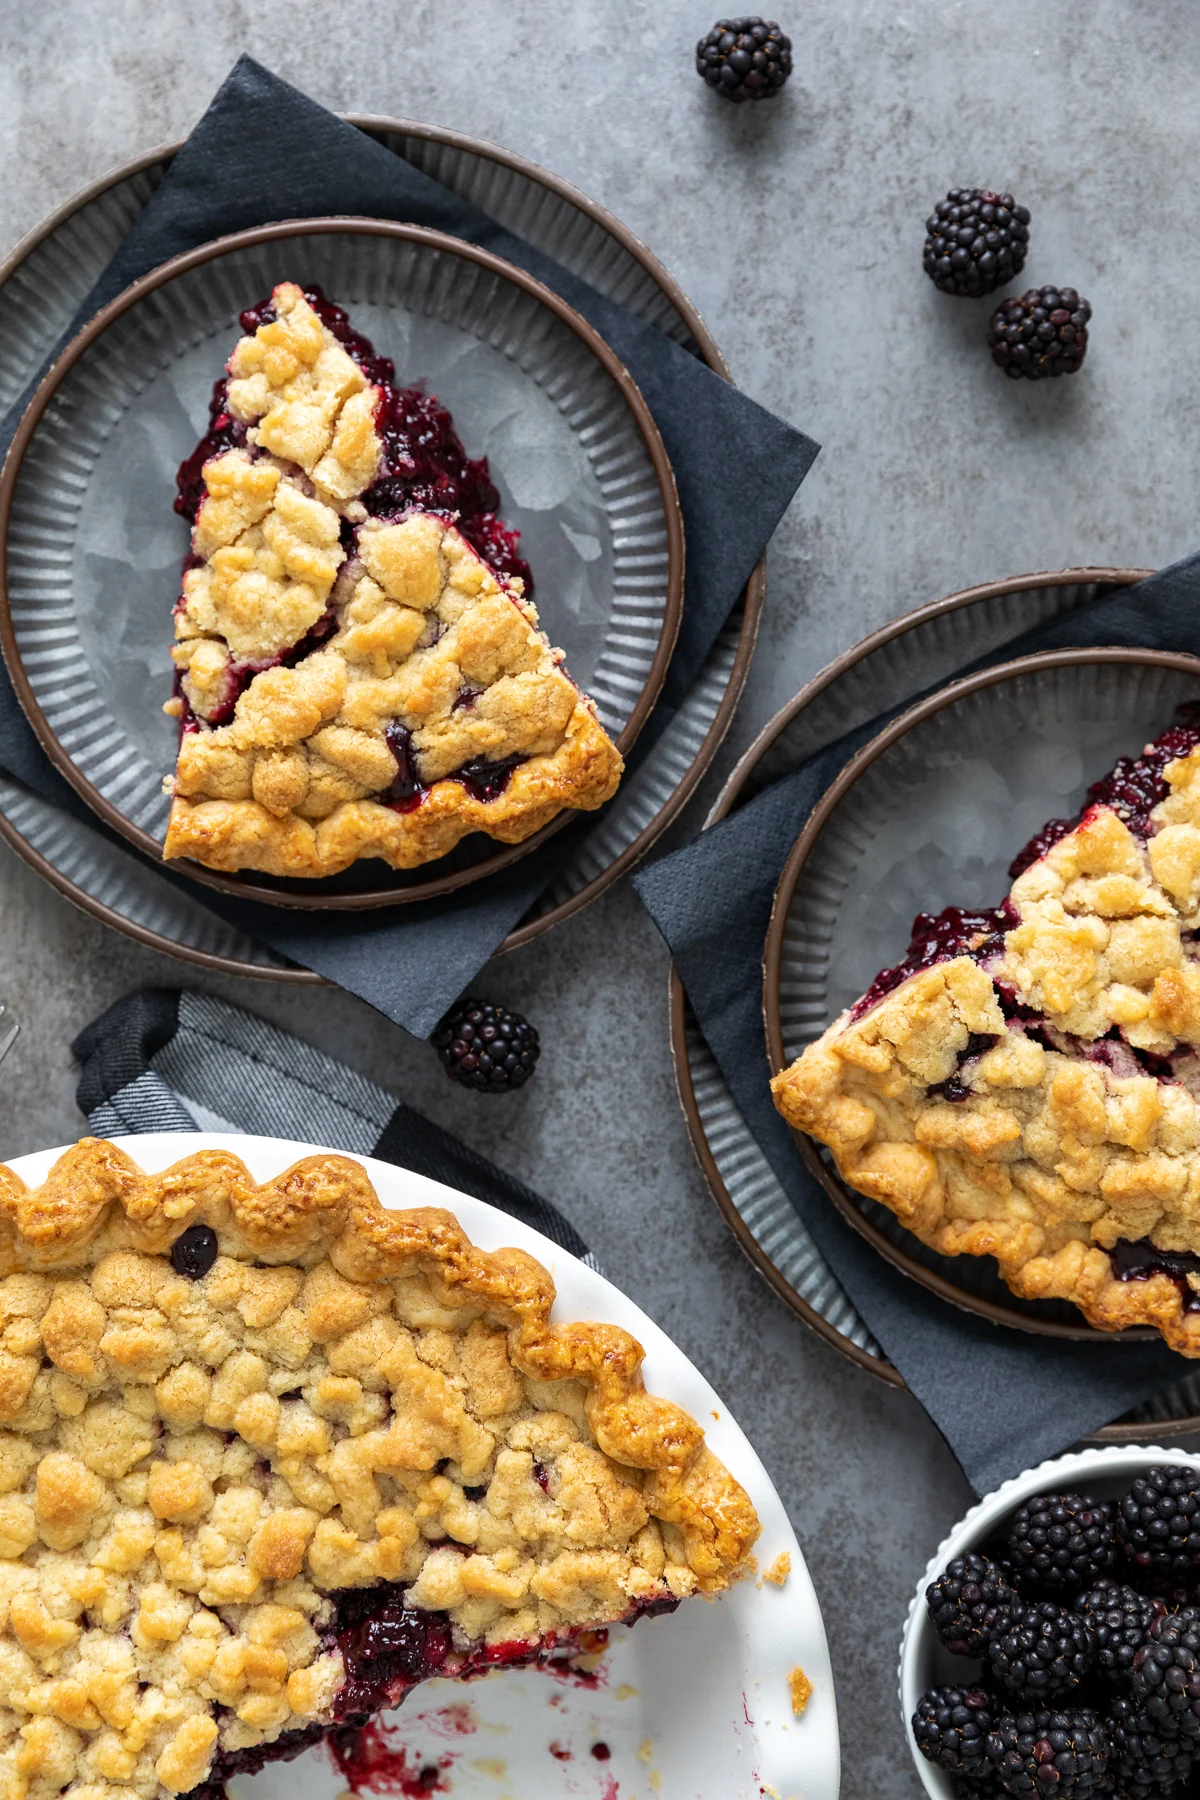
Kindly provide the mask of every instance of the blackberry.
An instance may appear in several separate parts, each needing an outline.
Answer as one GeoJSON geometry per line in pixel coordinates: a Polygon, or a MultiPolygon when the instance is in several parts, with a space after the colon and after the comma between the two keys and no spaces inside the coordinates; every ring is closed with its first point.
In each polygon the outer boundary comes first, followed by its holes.
{"type": "Polygon", "coordinates": [[[1003,1627],[993,1638],[986,1653],[994,1676],[1004,1688],[1029,1700],[1044,1700],[1065,1693],[1077,1686],[1091,1668],[1095,1655],[1095,1635],[1085,1618],[1051,1601],[1041,1601],[1008,1614],[1003,1627]]]}
{"type": "Polygon", "coordinates": [[[999,1710],[994,1700],[980,1689],[945,1686],[929,1690],[922,1697],[911,1721],[919,1750],[928,1761],[949,1772],[970,1777],[980,1777],[987,1771],[986,1754],[987,1735],[997,1723],[999,1710]]]}
{"type": "Polygon", "coordinates": [[[1113,1569],[1118,1555],[1111,1508],[1076,1494],[1036,1495],[1019,1508],[1013,1519],[1008,1545],[1015,1577],[1022,1591],[1064,1594],[1090,1585],[1113,1569]]]}
{"type": "Polygon", "coordinates": [[[537,1030],[519,1013],[470,997],[461,1000],[445,1017],[430,1039],[451,1079],[479,1091],[497,1093],[521,1087],[532,1075],[541,1050],[537,1030]]]}
{"type": "Polygon", "coordinates": [[[1074,288],[1049,286],[1026,291],[1020,298],[1005,298],[991,318],[988,335],[993,360],[1009,377],[1036,380],[1077,372],[1084,360],[1088,344],[1087,324],[1093,310],[1074,288]]]}
{"type": "Polygon", "coordinates": [[[765,21],[757,16],[720,20],[696,46],[696,69],[708,85],[724,98],[735,102],[763,100],[777,95],[792,71],[791,41],[774,21],[765,21]]]}
{"type": "Polygon", "coordinates": [[[1007,1609],[1020,1606],[1019,1597],[992,1560],[979,1554],[971,1553],[950,1562],[943,1574],[926,1589],[926,1600],[930,1618],[940,1642],[950,1653],[968,1657],[983,1657],[996,1630],[1007,1618],[1007,1609]]]}
{"type": "Polygon", "coordinates": [[[1195,1581],[1200,1574],[1200,1472],[1188,1465],[1165,1465],[1152,1468],[1134,1480],[1127,1495],[1118,1503],[1117,1534],[1128,1560],[1144,1575],[1167,1587],[1195,1581]]]}
{"type": "Polygon", "coordinates": [[[1029,210],[1016,204],[1012,195],[989,190],[954,188],[936,204],[928,220],[924,249],[924,268],[940,291],[965,298],[988,295],[1020,273],[1026,258],[1030,217],[1029,210]]]}
{"type": "Polygon", "coordinates": [[[193,1281],[203,1278],[213,1267],[218,1253],[218,1235],[209,1225],[197,1224],[184,1230],[171,1246],[170,1260],[175,1272],[193,1281]]]}
{"type": "Polygon", "coordinates": [[[1104,1685],[1126,1691],[1131,1681],[1135,1654],[1147,1638],[1151,1625],[1166,1612],[1162,1601],[1149,1598],[1126,1585],[1105,1578],[1076,1598],[1075,1610],[1084,1616],[1095,1634],[1096,1650],[1095,1672],[1104,1685]]]}
{"type": "Polygon", "coordinates": [[[1127,1800],[1146,1800],[1190,1776],[1195,1760],[1194,1746],[1186,1740],[1165,1736],[1136,1701],[1126,1696],[1118,1696],[1111,1702],[1106,1721],[1111,1746],[1110,1772],[1115,1792],[1127,1800]]]}
{"type": "Polygon", "coordinates": [[[1106,1775],[1110,1752],[1108,1735],[1100,1718],[1089,1708],[1025,1713],[1001,1720],[988,1739],[988,1757],[1005,1793],[1016,1796],[1052,1796],[1081,1800],[1107,1793],[1106,1775]]]}
{"type": "Polygon", "coordinates": [[[1200,1613],[1191,1607],[1155,1620],[1145,1643],[1136,1652],[1133,1664],[1133,1694],[1155,1726],[1166,1736],[1184,1738],[1200,1748],[1200,1613]]]}

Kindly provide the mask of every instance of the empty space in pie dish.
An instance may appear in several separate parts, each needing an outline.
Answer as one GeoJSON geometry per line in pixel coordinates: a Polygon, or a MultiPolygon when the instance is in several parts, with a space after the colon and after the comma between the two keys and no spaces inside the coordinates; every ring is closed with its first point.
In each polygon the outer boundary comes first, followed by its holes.
{"type": "MultiPolygon", "coordinates": [[[[1200,671],[1132,659],[1154,653],[1131,651],[1117,661],[1089,660],[1023,670],[956,698],[905,730],[853,778],[811,840],[779,930],[778,1016],[784,1064],[790,1063],[870,986],[878,972],[903,960],[916,914],[999,905],[1010,887],[1009,865],[1031,837],[1050,820],[1077,814],[1091,783],[1107,774],[1120,755],[1135,755],[1172,724],[1179,705],[1200,698],[1200,671]]],[[[1069,1303],[1018,1300],[1000,1279],[991,1257],[946,1258],[921,1244],[887,1209],[840,1184],[822,1150],[805,1143],[844,1205],[865,1222],[873,1242],[894,1246],[911,1274],[927,1269],[946,1296],[984,1305],[987,1315],[1078,1336],[1095,1336],[1069,1303]]]]}
{"type": "MultiPolygon", "coordinates": [[[[604,1277],[536,1232],[486,1204],[407,1171],[365,1156],[356,1158],[387,1207],[448,1207],[473,1243],[486,1251],[515,1246],[548,1267],[556,1286],[553,1320],[604,1320],[632,1332],[646,1351],[643,1372],[647,1390],[683,1407],[703,1426],[708,1446],[746,1489],[763,1529],[754,1550],[759,1570],[777,1571],[782,1552],[791,1560],[782,1586],[750,1574],[709,1605],[696,1597],[674,1614],[617,1628],[594,1680],[575,1680],[542,1672],[500,1670],[468,1682],[431,1680],[368,1734],[382,1767],[360,1784],[363,1794],[448,1793],[462,1800],[502,1800],[505,1795],[690,1795],[706,1800],[757,1800],[764,1789],[790,1794],[802,1774],[805,1800],[837,1800],[838,1742],[832,1678],[819,1607],[788,1515],[750,1444],[708,1382],[659,1328],[604,1277]],[[788,1677],[801,1667],[815,1690],[800,1718],[791,1711],[788,1677]],[[439,1768],[442,1786],[418,1786],[424,1768],[439,1768]]],[[[198,1151],[225,1150],[241,1158],[257,1182],[268,1182],[303,1156],[320,1153],[320,1145],[206,1131],[156,1134],[113,1140],[147,1172],[157,1172],[198,1151]]],[[[350,1783],[320,1745],[297,1758],[229,1784],[234,1800],[334,1800],[350,1783]]],[[[61,1150],[14,1159],[9,1166],[31,1187],[43,1181],[61,1150]]]]}
{"type": "MultiPolygon", "coordinates": [[[[160,711],[172,685],[172,618],[188,527],[174,511],[176,469],[205,431],[212,387],[241,333],[237,315],[284,279],[320,286],[396,366],[398,386],[422,385],[446,405],[470,457],[488,456],[504,519],[520,531],[520,553],[531,563],[542,626],[611,734],[628,748],[661,680],[675,627],[682,574],[669,473],[654,463],[660,446],[594,348],[544,302],[510,278],[424,236],[405,237],[380,231],[313,230],[221,251],[148,291],[115,316],[63,375],[26,448],[15,477],[6,536],[7,593],[16,653],[45,726],[85,785],[81,790],[149,850],[163,839],[168,807],[161,780],[175,765],[176,725],[160,711]]],[[[467,870],[499,847],[478,837],[449,861],[467,870]]],[[[371,865],[365,881],[402,889],[420,882],[371,865]]]]}

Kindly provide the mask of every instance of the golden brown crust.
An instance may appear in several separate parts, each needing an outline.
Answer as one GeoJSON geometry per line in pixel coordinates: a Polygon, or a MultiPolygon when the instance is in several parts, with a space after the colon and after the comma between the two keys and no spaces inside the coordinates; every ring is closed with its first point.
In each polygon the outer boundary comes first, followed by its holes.
{"type": "Polygon", "coordinates": [[[229,362],[228,408],[248,425],[246,444],[209,459],[175,626],[180,695],[167,708],[188,719],[180,748],[164,856],[187,857],[221,870],[257,869],[276,876],[314,878],[335,874],[368,856],[405,869],[439,858],[474,830],[511,844],[525,840],[566,809],[595,810],[615,793],[624,765],[590,701],[570,681],[516,580],[504,585],[449,521],[415,511],[394,522],[368,518],[359,497],[374,477],[382,454],[373,419],[379,395],[294,286],[282,283],[273,296],[278,316],[241,341],[229,362]],[[513,768],[504,784],[469,779],[480,766],[513,768]],[[404,791],[388,801],[402,771],[393,744],[397,727],[403,733],[404,791]]]}
{"type": "Polygon", "coordinates": [[[856,1021],[846,1013],[771,1083],[776,1105],[789,1123],[827,1145],[847,1185],[887,1206],[910,1231],[941,1254],[993,1255],[1008,1286],[1022,1298],[1071,1300],[1102,1331],[1150,1324],[1180,1353],[1200,1356],[1200,1312],[1187,1310],[1179,1284],[1165,1273],[1120,1281],[1108,1252],[1120,1241],[1149,1241],[1161,1251],[1200,1253],[1200,973],[1193,935],[1200,924],[1200,749],[1166,766],[1169,795],[1150,815],[1154,834],[1143,842],[1107,806],[1098,806],[1014,882],[1009,898],[1018,919],[985,967],[965,955],[914,973],[856,1021]],[[1035,1033],[1000,1007],[1001,986],[1042,1022],[1035,1033]],[[1160,1080],[1137,1061],[1137,1052],[1170,1059],[1171,1078],[1160,1080]],[[964,1061],[972,1036],[993,1039],[991,1046],[964,1061]],[[953,1075],[967,1096],[951,1100],[940,1089],[953,1075]]]}
{"type": "Polygon", "coordinates": [[[553,1281],[541,1264],[519,1250],[481,1251],[442,1209],[385,1210],[359,1163],[333,1154],[308,1157],[261,1186],[232,1153],[205,1150],[151,1176],[113,1145],[89,1138],[65,1154],[34,1191],[0,1167],[0,1677],[0,1777],[26,1800],[48,1800],[67,1783],[90,1800],[159,1800],[203,1781],[216,1748],[237,1749],[330,1717],[344,1670],[323,1636],[333,1589],[401,1581],[410,1606],[446,1612],[458,1643],[504,1643],[605,1624],[658,1597],[717,1592],[743,1572],[759,1526],[752,1506],[684,1410],[645,1391],[638,1343],[615,1325],[552,1322],[553,1281]],[[219,1249],[209,1272],[191,1281],[171,1267],[169,1247],[192,1225],[211,1226],[219,1249]]]}
{"type": "Polygon", "coordinates": [[[254,799],[206,798],[189,765],[190,739],[184,742],[164,854],[170,858],[188,857],[220,871],[251,869],[283,877],[315,877],[337,873],[363,857],[378,857],[397,869],[414,868],[448,853],[465,835],[478,830],[502,843],[522,843],[568,808],[593,811],[612,797],[621,771],[620,759],[586,699],[578,697],[559,745],[553,753],[535,756],[515,768],[502,792],[491,800],[479,800],[460,782],[439,779],[412,811],[403,812],[369,798],[340,801],[326,819],[310,820],[295,811],[280,817],[254,799]],[[199,787],[199,799],[186,791],[199,787]]]}

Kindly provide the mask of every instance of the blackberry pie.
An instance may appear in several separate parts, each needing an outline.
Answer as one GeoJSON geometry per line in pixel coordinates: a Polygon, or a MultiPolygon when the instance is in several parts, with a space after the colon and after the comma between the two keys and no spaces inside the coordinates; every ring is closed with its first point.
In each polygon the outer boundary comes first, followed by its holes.
{"type": "Polygon", "coordinates": [[[1184,708],[1179,723],[1092,787],[1080,818],[1053,821],[1015,858],[1009,894],[997,909],[919,914],[906,959],[878,976],[867,993],[771,1083],[776,1105],[787,1121],[828,1147],[844,1182],[889,1210],[924,1243],[944,1255],[992,1255],[1011,1290],[1026,1299],[1071,1301],[1100,1330],[1151,1325],[1179,1353],[1200,1356],[1200,710],[1184,708]]]}
{"type": "Polygon", "coordinates": [[[386,1211],[358,1162],[332,1154],[309,1156],[261,1187],[228,1151],[204,1150],[152,1176],[112,1144],[89,1138],[65,1153],[36,1191],[0,1166],[0,1677],[0,1785],[23,1800],[150,1800],[187,1793],[218,1800],[225,1780],[329,1738],[349,1756],[347,1735],[429,1676],[469,1678],[496,1667],[555,1664],[598,1647],[606,1630],[722,1590],[746,1569],[759,1526],[752,1504],[685,1411],[643,1389],[640,1345],[615,1325],[551,1322],[553,1280],[527,1253],[474,1247],[448,1211],[386,1211]]]}
{"type": "Polygon", "coordinates": [[[168,704],[182,728],[164,856],[190,858],[211,868],[305,878],[333,875],[368,857],[404,870],[441,857],[471,831],[519,844],[568,808],[595,810],[614,794],[622,772],[621,755],[538,625],[528,568],[517,552],[517,534],[500,522],[486,461],[468,459],[444,407],[420,390],[397,388],[394,369],[319,290],[285,283],[241,318],[244,332],[214,390],[209,433],[179,472],[177,509],[192,522],[191,546],[175,611],[175,692],[168,704]]]}

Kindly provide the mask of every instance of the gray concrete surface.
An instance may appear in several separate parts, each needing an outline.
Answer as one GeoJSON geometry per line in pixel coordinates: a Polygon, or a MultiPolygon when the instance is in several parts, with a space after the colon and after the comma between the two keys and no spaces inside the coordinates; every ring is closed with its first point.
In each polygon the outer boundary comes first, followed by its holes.
{"type": "MultiPolygon", "coordinates": [[[[426,118],[508,145],[562,172],[622,216],[664,259],[700,306],[745,388],[822,440],[825,450],[773,546],[767,618],[745,701],[720,767],[821,664],[872,626],[966,583],[1073,563],[1157,565],[1197,547],[1195,430],[1200,370],[1192,350],[1200,191],[1191,174],[1200,147],[1195,20],[1184,0],[1098,1],[1086,10],[1013,0],[1003,9],[951,0],[813,0],[787,14],[798,69],[784,97],[759,110],[722,107],[691,74],[691,44],[712,20],[700,4],[550,6],[543,0],[338,5],[332,0],[156,0],[0,0],[0,246],[109,165],[187,129],[243,48],[334,107],[426,118]],[[981,348],[987,304],[942,299],[919,272],[922,223],[931,201],[957,183],[1010,185],[1034,213],[1028,280],[1073,282],[1095,306],[1092,352],[1080,378],[1038,389],[1004,381],[981,348]]],[[[487,974],[488,991],[531,1012],[547,1046],[536,1084],[508,1103],[465,1100],[444,1082],[428,1051],[346,996],[266,985],[205,983],[362,1067],[555,1198],[588,1235],[609,1271],[703,1367],[753,1438],[788,1504],[824,1604],[842,1708],[846,1800],[916,1800],[894,1699],[895,1648],[908,1596],[927,1555],[970,1498],[953,1461],[918,1407],[860,1375],[810,1336],[762,1287],[728,1240],[693,1162],[669,1071],[665,1009],[666,955],[628,888],[487,974]]],[[[0,1080],[0,1154],[71,1139],[78,1127],[67,1041],[108,1001],[142,984],[179,982],[183,971],[78,915],[0,846],[0,991],[25,1028],[0,1080]]]]}

